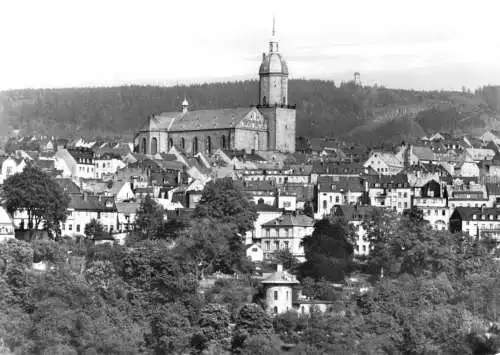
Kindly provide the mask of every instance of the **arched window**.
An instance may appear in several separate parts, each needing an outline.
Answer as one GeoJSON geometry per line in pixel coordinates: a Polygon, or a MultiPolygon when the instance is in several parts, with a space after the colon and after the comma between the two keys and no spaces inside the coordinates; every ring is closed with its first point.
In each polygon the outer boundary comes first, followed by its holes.
{"type": "Polygon", "coordinates": [[[278,312],[278,308],[276,306],[273,308],[273,311],[276,315],[278,312]]]}
{"type": "Polygon", "coordinates": [[[198,153],[198,138],[196,137],[194,137],[192,145],[192,153],[193,155],[198,153]]]}
{"type": "Polygon", "coordinates": [[[254,150],[257,150],[255,151],[259,150],[259,139],[258,134],[255,134],[254,139],[254,150]]]}
{"type": "Polygon", "coordinates": [[[278,291],[274,291],[274,300],[277,301],[278,299],[278,291]]]}
{"type": "Polygon", "coordinates": [[[327,208],[327,202],[325,199],[323,202],[323,209],[326,210],[327,208]]]}
{"type": "Polygon", "coordinates": [[[144,154],[146,154],[147,150],[147,142],[146,138],[142,138],[141,148],[140,151],[144,154]]]}
{"type": "Polygon", "coordinates": [[[227,142],[227,149],[231,149],[231,141],[230,136],[228,133],[227,142]]]}
{"type": "Polygon", "coordinates": [[[171,138],[169,138],[168,143],[168,149],[170,150],[173,146],[173,139],[171,138]]]}
{"type": "Polygon", "coordinates": [[[266,106],[267,104],[267,99],[265,95],[263,98],[263,106],[266,106]]]}
{"type": "Polygon", "coordinates": [[[211,139],[212,138],[208,136],[206,139],[205,148],[206,148],[206,152],[207,154],[211,154],[212,152],[211,139]]]}
{"type": "Polygon", "coordinates": [[[157,154],[157,140],[156,138],[152,138],[151,143],[151,154],[153,155],[157,154]]]}
{"type": "Polygon", "coordinates": [[[185,139],[183,138],[181,138],[180,144],[182,149],[184,150],[185,148],[185,139]]]}
{"type": "Polygon", "coordinates": [[[227,148],[226,143],[226,136],[224,135],[222,135],[221,140],[221,147],[222,149],[226,149],[227,148]]]}

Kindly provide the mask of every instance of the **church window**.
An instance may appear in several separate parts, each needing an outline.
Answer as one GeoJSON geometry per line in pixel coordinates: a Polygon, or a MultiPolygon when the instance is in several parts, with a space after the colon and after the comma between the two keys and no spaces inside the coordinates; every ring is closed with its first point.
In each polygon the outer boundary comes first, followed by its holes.
{"type": "Polygon", "coordinates": [[[231,146],[230,135],[228,135],[227,140],[227,148],[230,149],[231,149],[231,146]]]}
{"type": "Polygon", "coordinates": [[[193,155],[198,153],[198,138],[196,137],[194,137],[192,147],[192,153],[193,155]]]}
{"type": "Polygon", "coordinates": [[[157,154],[157,140],[156,138],[152,138],[151,143],[151,154],[153,155],[157,154]]]}
{"type": "Polygon", "coordinates": [[[146,154],[147,147],[147,143],[146,138],[144,138],[142,139],[141,148],[141,152],[145,154],[146,154]]]}
{"type": "Polygon", "coordinates": [[[254,148],[256,151],[259,150],[259,139],[258,134],[255,134],[254,139],[254,148]]]}
{"type": "Polygon", "coordinates": [[[211,138],[212,137],[207,137],[206,140],[206,150],[207,154],[211,154],[212,153],[211,138]]]}
{"type": "Polygon", "coordinates": [[[224,135],[222,135],[221,140],[221,145],[222,149],[226,149],[227,148],[226,143],[226,136],[224,135]]]}
{"type": "Polygon", "coordinates": [[[274,300],[277,301],[278,299],[278,291],[274,291],[274,300]]]}
{"type": "Polygon", "coordinates": [[[185,147],[185,139],[183,138],[181,138],[181,147],[184,151],[185,147]]]}
{"type": "Polygon", "coordinates": [[[263,98],[263,105],[266,106],[267,104],[267,99],[265,95],[263,98]]]}
{"type": "Polygon", "coordinates": [[[173,145],[173,141],[171,137],[168,141],[168,147],[170,151],[170,147],[171,149],[173,145]]]}

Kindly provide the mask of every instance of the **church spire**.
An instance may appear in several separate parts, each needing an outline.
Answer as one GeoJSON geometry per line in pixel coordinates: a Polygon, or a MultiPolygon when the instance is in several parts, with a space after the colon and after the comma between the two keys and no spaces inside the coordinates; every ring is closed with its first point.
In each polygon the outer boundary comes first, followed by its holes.
{"type": "Polygon", "coordinates": [[[278,47],[278,41],[276,37],[275,24],[275,18],[273,15],[273,17],[272,36],[269,43],[269,51],[270,53],[274,52],[278,52],[279,48],[278,47]]]}

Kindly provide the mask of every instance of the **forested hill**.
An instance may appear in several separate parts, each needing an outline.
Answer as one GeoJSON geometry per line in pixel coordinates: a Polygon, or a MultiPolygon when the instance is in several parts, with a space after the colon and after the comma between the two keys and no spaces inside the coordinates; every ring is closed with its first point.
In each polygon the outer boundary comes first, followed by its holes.
{"type": "MultiPolygon", "coordinates": [[[[473,94],[454,92],[425,92],[389,89],[381,87],[360,87],[348,82],[337,86],[331,81],[309,80],[291,80],[289,84],[289,102],[297,105],[297,135],[312,137],[349,137],[355,140],[397,140],[403,137],[417,137],[422,134],[436,130],[464,132],[497,126],[497,105],[488,103],[481,93],[473,94]],[[408,123],[400,123],[399,119],[412,120],[408,123]]],[[[42,134],[72,136],[132,135],[145,121],[150,114],[177,110],[183,98],[187,97],[193,110],[200,109],[247,106],[257,103],[258,81],[233,82],[171,87],[135,86],[88,88],[13,90],[0,92],[0,133],[7,134],[13,129],[20,129],[21,134],[42,134]]]]}

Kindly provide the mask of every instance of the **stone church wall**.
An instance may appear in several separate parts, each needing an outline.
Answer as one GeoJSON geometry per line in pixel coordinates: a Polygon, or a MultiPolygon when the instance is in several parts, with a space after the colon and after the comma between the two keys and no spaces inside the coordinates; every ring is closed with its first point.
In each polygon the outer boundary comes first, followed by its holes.
{"type": "Polygon", "coordinates": [[[208,141],[208,137],[210,137],[210,149],[212,153],[219,148],[224,149],[232,149],[234,146],[234,129],[226,129],[222,130],[195,131],[175,132],[170,132],[170,137],[173,141],[173,144],[183,150],[188,154],[194,154],[197,152],[193,152],[193,143],[197,137],[198,152],[207,153],[209,146],[208,141]],[[226,148],[222,148],[223,135],[225,140],[226,148]],[[184,138],[184,149],[182,146],[182,138],[184,138]]]}
{"type": "Polygon", "coordinates": [[[262,131],[239,129],[235,129],[235,149],[245,149],[245,151],[250,152],[253,150],[267,150],[268,139],[268,135],[267,131],[262,131]]]}

